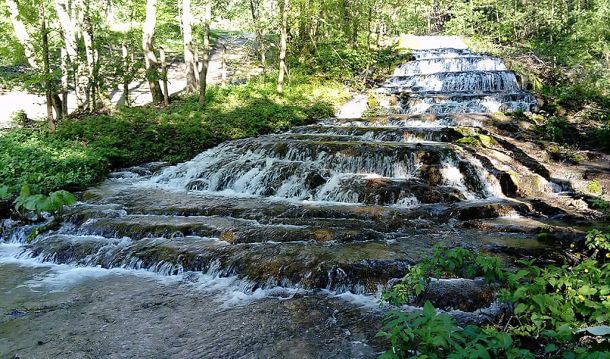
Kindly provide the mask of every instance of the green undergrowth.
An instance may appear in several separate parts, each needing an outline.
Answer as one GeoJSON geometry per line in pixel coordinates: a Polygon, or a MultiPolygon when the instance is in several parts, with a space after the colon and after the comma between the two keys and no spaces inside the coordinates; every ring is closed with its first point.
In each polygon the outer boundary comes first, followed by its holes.
{"type": "Polygon", "coordinates": [[[48,193],[59,189],[76,190],[85,188],[102,180],[111,169],[157,160],[175,163],[189,159],[198,153],[223,141],[278,131],[291,126],[305,124],[317,119],[331,116],[334,112],[334,106],[346,99],[348,94],[346,86],[333,81],[319,81],[310,76],[292,74],[283,95],[276,94],[274,77],[253,79],[246,84],[223,87],[210,87],[207,96],[207,105],[204,110],[199,104],[196,97],[176,98],[168,108],[150,106],[134,108],[124,108],[112,114],[94,114],[62,121],[54,133],[43,127],[12,129],[0,134],[0,187],[5,185],[9,192],[16,194],[24,184],[28,184],[34,193],[48,193]]]}
{"type": "Polygon", "coordinates": [[[292,66],[296,66],[307,69],[310,74],[320,74],[329,79],[351,82],[353,86],[360,86],[365,87],[370,85],[367,80],[379,79],[388,75],[396,66],[409,60],[411,53],[401,52],[395,47],[384,47],[372,49],[360,48],[351,48],[343,46],[339,43],[328,42],[319,44],[312,55],[304,58],[297,55],[293,61],[292,66]]]}
{"type": "Polygon", "coordinates": [[[387,338],[391,348],[383,354],[383,358],[610,358],[610,234],[593,229],[587,236],[585,240],[571,245],[563,265],[535,265],[532,260],[520,260],[515,268],[505,268],[497,257],[483,255],[464,248],[437,248],[429,258],[411,267],[401,282],[382,294],[382,299],[395,306],[416,302],[418,297],[424,293],[431,278],[468,278],[483,277],[487,283],[498,287],[498,300],[510,309],[495,323],[484,326],[473,325],[459,326],[449,315],[436,311],[431,302],[426,302],[422,311],[407,313],[397,309],[391,311],[386,317],[384,326],[377,336],[387,338]]]}

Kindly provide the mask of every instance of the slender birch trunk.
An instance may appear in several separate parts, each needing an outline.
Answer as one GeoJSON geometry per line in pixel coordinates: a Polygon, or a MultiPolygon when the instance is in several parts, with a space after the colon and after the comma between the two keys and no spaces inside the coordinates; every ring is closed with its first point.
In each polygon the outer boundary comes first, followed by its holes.
{"type": "Polygon", "coordinates": [[[68,116],[68,90],[69,84],[68,71],[69,73],[68,66],[68,54],[63,46],[60,51],[61,63],[61,90],[62,112],[62,117],[68,116]]]}
{"type": "Polygon", "coordinates": [[[281,29],[280,45],[279,62],[279,74],[277,84],[277,92],[282,94],[283,90],[284,80],[287,70],[285,62],[286,55],[287,41],[287,19],[289,0],[284,0],[280,2],[280,3],[281,29]]]}
{"type": "Polygon", "coordinates": [[[169,106],[169,92],[168,88],[167,69],[167,65],[165,53],[164,49],[161,46],[160,51],[160,56],[162,76],[163,90],[163,102],[165,106],[169,106]]]}
{"type": "Polygon", "coordinates": [[[154,50],[154,35],[156,24],[156,10],[157,0],[146,0],[146,15],[143,27],[142,47],[144,54],[146,73],[146,77],[148,81],[151,93],[153,103],[161,103],[163,100],[163,94],[159,83],[158,62],[154,50]]]}
{"type": "Polygon", "coordinates": [[[88,78],[86,69],[81,64],[79,56],[75,29],[77,28],[76,23],[70,16],[68,13],[69,5],[67,0],[55,0],[55,7],[56,11],[62,31],[62,35],[64,40],[64,45],[74,72],[75,84],[75,89],[78,111],[83,111],[87,108],[88,102],[87,96],[88,78]]]}
{"type": "Polygon", "coordinates": [[[226,85],[227,77],[227,71],[226,58],[227,48],[225,44],[224,43],[220,46],[222,46],[221,68],[221,85],[224,86],[226,85]]]}
{"type": "Polygon", "coordinates": [[[211,18],[211,10],[212,0],[206,0],[204,7],[204,37],[202,67],[200,77],[200,86],[199,101],[200,105],[205,105],[206,103],[207,74],[208,72],[210,52],[210,42],[209,37],[211,18]]]}
{"type": "Polygon", "coordinates": [[[195,74],[198,70],[196,67],[193,47],[192,30],[192,25],[191,4],[190,0],[183,0],[182,5],[182,23],[183,37],[184,55],[185,67],[186,89],[186,93],[195,93],[197,90],[197,79],[195,74]]]}
{"type": "Polygon", "coordinates": [[[128,52],[127,47],[124,42],[122,45],[122,51],[123,73],[123,92],[124,104],[126,107],[130,107],[129,90],[129,78],[130,64],[128,58],[128,52]]]}
{"type": "Polygon", "coordinates": [[[41,2],[39,6],[39,15],[43,62],[43,74],[44,78],[46,102],[47,116],[47,121],[51,130],[55,130],[56,124],[53,114],[53,103],[52,86],[50,76],[48,34],[44,6],[41,2]]]}

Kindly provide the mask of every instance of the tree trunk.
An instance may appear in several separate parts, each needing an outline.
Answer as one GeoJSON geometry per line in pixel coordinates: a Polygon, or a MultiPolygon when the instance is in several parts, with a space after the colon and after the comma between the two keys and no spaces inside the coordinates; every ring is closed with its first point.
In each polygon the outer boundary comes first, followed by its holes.
{"type": "Polygon", "coordinates": [[[255,30],[255,50],[259,57],[263,65],[265,61],[265,56],[263,46],[262,31],[261,29],[260,0],[250,0],[250,8],[255,30]]]}
{"type": "Polygon", "coordinates": [[[42,48],[43,66],[43,72],[45,88],[47,116],[47,121],[51,130],[55,130],[56,124],[53,115],[53,105],[52,86],[50,77],[49,56],[48,33],[46,25],[46,21],[44,8],[44,4],[42,2],[39,6],[39,16],[42,48]]]}
{"type": "Polygon", "coordinates": [[[63,46],[60,51],[61,63],[61,91],[62,113],[62,117],[66,117],[68,114],[68,88],[69,84],[68,73],[68,54],[63,46]]]}
{"type": "Polygon", "coordinates": [[[281,31],[280,43],[279,64],[279,74],[277,84],[277,92],[282,93],[283,91],[284,79],[287,71],[285,61],[286,56],[287,40],[287,18],[288,12],[289,0],[281,0],[280,3],[281,31]]]}
{"type": "Polygon", "coordinates": [[[154,50],[154,35],[156,23],[156,0],[146,0],[146,15],[143,27],[142,47],[144,54],[146,72],[146,76],[150,89],[153,103],[161,103],[163,100],[163,94],[159,83],[158,62],[154,50]]]}
{"type": "Polygon", "coordinates": [[[160,48],[161,72],[162,71],[163,93],[163,102],[165,106],[169,106],[169,92],[168,88],[167,71],[167,65],[164,48],[160,48]]]}
{"type": "Polygon", "coordinates": [[[128,52],[127,47],[124,42],[122,45],[122,51],[123,73],[123,92],[124,104],[126,107],[130,107],[129,90],[129,79],[130,65],[128,59],[128,52]]]}
{"type": "Polygon", "coordinates": [[[204,35],[203,52],[202,67],[200,77],[200,85],[199,102],[202,106],[206,104],[207,73],[208,73],[209,62],[210,52],[210,42],[209,37],[211,18],[211,12],[212,0],[206,0],[204,7],[204,35]]]}
{"type": "Polygon", "coordinates": [[[90,106],[89,110],[95,110],[97,106],[96,100],[97,80],[95,73],[95,59],[93,39],[93,27],[90,19],[89,8],[89,1],[79,0],[77,6],[81,9],[78,12],[78,21],[79,25],[78,28],[85,47],[85,55],[87,67],[88,80],[87,83],[87,96],[89,100],[88,103],[90,106]]]}
{"type": "Polygon", "coordinates": [[[55,0],[55,6],[62,32],[65,48],[69,57],[74,73],[76,99],[77,101],[77,111],[84,111],[87,107],[87,88],[88,78],[85,67],[81,66],[78,51],[75,28],[76,30],[75,22],[68,14],[68,10],[69,8],[67,0],[55,0]]]}
{"type": "Polygon", "coordinates": [[[186,89],[186,93],[195,93],[197,90],[197,81],[195,73],[197,71],[194,56],[192,34],[192,24],[191,5],[190,0],[183,0],[182,5],[182,25],[183,35],[184,55],[185,67],[186,89]]]}
{"type": "Polygon", "coordinates": [[[19,17],[19,12],[17,4],[15,0],[6,0],[6,5],[9,11],[10,19],[12,23],[14,30],[16,36],[19,42],[22,46],[24,50],[25,55],[30,66],[35,69],[40,68],[36,60],[34,48],[30,37],[23,23],[19,17]]]}
{"type": "Polygon", "coordinates": [[[200,82],[200,66],[198,50],[195,46],[194,51],[194,56],[195,72],[195,76],[197,87],[198,88],[199,88],[200,82]]]}

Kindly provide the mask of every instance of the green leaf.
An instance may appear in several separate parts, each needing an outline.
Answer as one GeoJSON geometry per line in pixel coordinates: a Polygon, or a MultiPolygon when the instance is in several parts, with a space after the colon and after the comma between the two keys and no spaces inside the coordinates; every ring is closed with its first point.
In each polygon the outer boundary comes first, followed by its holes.
{"type": "Polygon", "coordinates": [[[545,346],[544,351],[545,353],[549,353],[557,351],[558,349],[557,345],[553,344],[555,343],[550,343],[545,346]]]}
{"type": "Polygon", "coordinates": [[[578,293],[584,295],[593,295],[597,293],[597,289],[593,288],[592,289],[589,285],[585,285],[580,288],[579,287],[578,293]]]}
{"type": "Polygon", "coordinates": [[[31,193],[29,185],[25,184],[27,185],[23,185],[20,192],[20,197],[26,198],[30,196],[31,194],[31,193]]]}
{"type": "Polygon", "coordinates": [[[426,301],[423,308],[423,312],[424,316],[428,317],[432,317],[435,316],[436,312],[435,308],[430,301],[426,301]]]}
{"type": "Polygon", "coordinates": [[[527,305],[523,303],[519,303],[515,308],[514,312],[516,313],[514,314],[519,314],[523,313],[527,311],[527,305]]]}

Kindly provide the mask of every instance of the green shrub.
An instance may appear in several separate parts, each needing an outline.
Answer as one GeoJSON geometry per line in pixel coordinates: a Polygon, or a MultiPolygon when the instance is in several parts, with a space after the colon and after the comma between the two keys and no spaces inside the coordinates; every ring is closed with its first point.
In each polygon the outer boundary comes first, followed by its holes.
{"type": "Polygon", "coordinates": [[[610,150],[610,122],[607,122],[598,128],[594,131],[594,135],[597,141],[600,145],[602,147],[606,150],[610,150]]]}
{"type": "Polygon", "coordinates": [[[595,180],[593,180],[588,182],[586,187],[588,192],[595,194],[600,194],[602,193],[602,189],[600,184],[599,181],[595,180]]]}
{"type": "Polygon", "coordinates": [[[384,326],[378,335],[389,340],[391,347],[382,357],[389,358],[417,357],[422,358],[522,358],[543,356],[573,358],[608,358],[610,354],[607,350],[610,329],[610,263],[605,263],[610,255],[610,235],[594,230],[588,234],[585,242],[587,253],[592,257],[571,265],[541,267],[533,265],[533,261],[519,261],[520,267],[514,270],[503,269],[495,257],[478,256],[473,252],[462,248],[448,251],[436,250],[431,257],[412,267],[401,282],[382,295],[382,299],[396,305],[404,304],[411,296],[422,292],[431,277],[446,277],[459,276],[467,278],[487,273],[486,278],[501,285],[498,298],[513,309],[500,323],[486,327],[468,326],[460,329],[447,314],[438,314],[430,303],[426,303],[422,312],[408,313],[393,311],[386,317],[384,326]],[[600,339],[581,344],[577,338],[585,332],[600,339]],[[544,350],[531,349],[531,339],[539,343],[544,350]]]}
{"type": "Polygon", "coordinates": [[[379,359],[410,358],[534,358],[534,354],[528,350],[518,348],[510,334],[491,329],[484,329],[472,325],[462,328],[457,325],[451,316],[443,313],[437,313],[431,302],[426,302],[422,311],[407,313],[392,310],[386,317],[386,323],[377,336],[387,338],[391,344],[391,349],[381,355],[379,359]]]}
{"type": "Polygon", "coordinates": [[[23,128],[27,128],[32,127],[33,123],[32,121],[24,110],[20,110],[13,112],[10,116],[10,122],[13,126],[23,128]]]}
{"type": "Polygon", "coordinates": [[[539,135],[543,138],[550,141],[557,142],[562,142],[564,139],[565,133],[568,128],[568,124],[564,117],[558,116],[551,116],[546,119],[545,123],[537,128],[539,135]]]}
{"type": "Polygon", "coordinates": [[[40,194],[32,194],[28,185],[24,185],[21,189],[20,194],[14,202],[15,206],[15,210],[19,213],[22,218],[25,218],[28,211],[38,215],[44,212],[49,213],[59,218],[61,217],[63,208],[64,206],[72,204],[76,202],[76,197],[69,192],[63,190],[52,192],[48,195],[40,194]]]}

